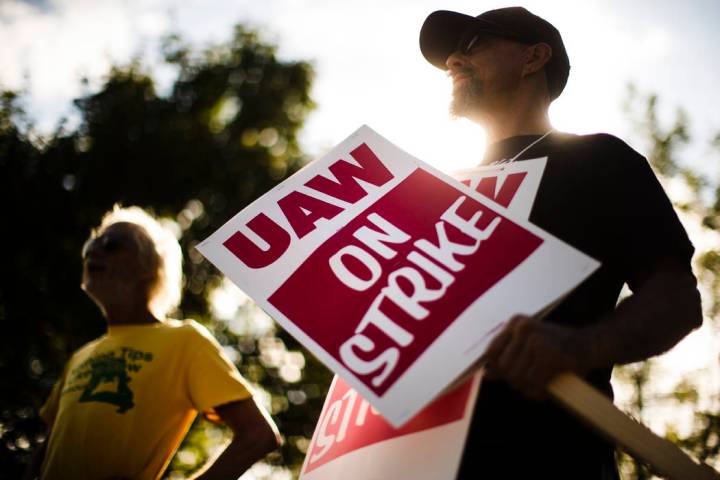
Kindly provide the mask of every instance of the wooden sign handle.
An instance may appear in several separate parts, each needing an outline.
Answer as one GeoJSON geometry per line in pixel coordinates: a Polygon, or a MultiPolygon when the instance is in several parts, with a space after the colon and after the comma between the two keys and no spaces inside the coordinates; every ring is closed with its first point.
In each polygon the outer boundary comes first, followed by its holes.
{"type": "Polygon", "coordinates": [[[706,465],[697,463],[671,442],[656,435],[643,425],[634,420],[620,410],[606,397],[575,374],[565,373],[554,378],[548,386],[548,390],[552,397],[566,408],[587,422],[595,429],[636,458],[647,463],[653,471],[671,480],[720,480],[720,474],[706,465]]]}

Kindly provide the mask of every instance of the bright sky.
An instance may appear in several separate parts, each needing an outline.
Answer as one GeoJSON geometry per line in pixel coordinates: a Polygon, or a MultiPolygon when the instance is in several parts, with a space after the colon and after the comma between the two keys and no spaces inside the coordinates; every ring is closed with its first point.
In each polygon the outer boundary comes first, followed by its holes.
{"type": "MultiPolygon", "coordinates": [[[[498,1],[372,0],[122,0],[3,0],[0,4],[0,85],[12,88],[26,87],[31,93],[29,108],[42,129],[50,130],[61,116],[73,116],[70,100],[81,93],[80,76],[87,75],[95,86],[112,62],[124,62],[139,53],[151,67],[156,65],[156,46],[160,37],[174,28],[198,46],[227,39],[235,22],[244,22],[261,28],[267,39],[278,43],[281,58],[312,60],[318,73],[313,94],[318,106],[302,133],[303,146],[316,157],[364,123],[416,156],[445,170],[474,165],[482,155],[484,141],[481,129],[463,120],[450,120],[447,110],[451,84],[444,74],[426,63],[418,49],[418,31],[426,15],[437,9],[449,9],[475,15],[483,10],[509,5],[498,1]]],[[[680,105],[688,111],[698,143],[703,146],[720,128],[720,119],[715,110],[720,104],[720,90],[715,86],[720,70],[715,49],[720,36],[714,31],[720,16],[720,3],[715,0],[672,1],[668,0],[626,2],[619,0],[553,1],[527,0],[523,5],[556,25],[564,37],[572,67],[569,83],[562,97],[554,104],[550,114],[557,129],[580,133],[606,131],[635,142],[621,105],[628,82],[634,82],[642,92],[659,92],[667,117],[680,105]]],[[[712,173],[720,172],[703,159],[709,150],[701,145],[691,152],[712,173]]],[[[157,69],[157,75],[168,86],[171,72],[157,69]]]]}
{"type": "MultiPolygon", "coordinates": [[[[484,140],[481,130],[467,121],[451,120],[446,110],[450,95],[450,80],[423,60],[418,48],[418,33],[423,20],[432,10],[445,9],[476,15],[485,10],[515,4],[493,1],[476,2],[465,0],[145,0],[0,0],[0,87],[29,90],[28,108],[42,130],[50,132],[62,116],[76,119],[70,100],[82,94],[80,76],[88,76],[91,89],[98,86],[111,63],[122,63],[139,54],[160,80],[160,92],[171,84],[173,71],[158,67],[157,48],[160,37],[174,29],[198,46],[229,39],[234,24],[241,22],[261,28],[267,40],[278,43],[280,58],[312,60],[317,72],[313,96],[318,105],[302,132],[302,144],[312,157],[320,155],[365,123],[408,152],[446,171],[474,165],[483,156],[484,140]]],[[[572,66],[568,87],[550,111],[555,128],[575,133],[608,132],[622,137],[643,151],[621,106],[629,81],[642,91],[660,94],[663,118],[667,120],[680,105],[688,112],[696,143],[685,153],[709,175],[720,176],[720,164],[707,145],[720,130],[720,101],[717,23],[720,19],[720,3],[716,0],[584,0],[526,1],[522,5],[553,23],[562,33],[572,66]]],[[[679,345],[662,363],[691,371],[715,364],[716,341],[706,327],[679,345]]],[[[670,374],[665,381],[674,382],[677,377],[670,374]]],[[[714,392],[717,381],[707,384],[714,392]]]]}

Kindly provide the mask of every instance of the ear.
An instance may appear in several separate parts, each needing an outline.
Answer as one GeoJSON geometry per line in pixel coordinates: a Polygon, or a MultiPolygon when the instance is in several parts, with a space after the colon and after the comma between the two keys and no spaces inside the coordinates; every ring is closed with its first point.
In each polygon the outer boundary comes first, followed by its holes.
{"type": "Polygon", "coordinates": [[[552,56],[552,49],[547,43],[538,43],[526,48],[524,54],[523,75],[525,76],[536,72],[543,68],[552,56]]]}

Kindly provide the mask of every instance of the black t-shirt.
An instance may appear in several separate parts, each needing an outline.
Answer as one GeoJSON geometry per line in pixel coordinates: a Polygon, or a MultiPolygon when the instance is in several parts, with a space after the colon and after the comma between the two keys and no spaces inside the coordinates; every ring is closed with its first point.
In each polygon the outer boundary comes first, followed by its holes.
{"type": "MultiPolygon", "coordinates": [[[[597,322],[614,310],[620,291],[626,282],[632,289],[638,287],[638,280],[664,257],[675,257],[689,268],[693,248],[668,199],[645,159],[622,141],[610,135],[602,134],[582,136],[554,132],[529,149],[516,161],[547,156],[548,160],[529,220],[539,227],[601,262],[602,266],[548,315],[546,321],[569,326],[581,326],[597,322]]],[[[460,479],[484,478],[481,473],[501,466],[506,473],[502,478],[609,478],[600,471],[612,463],[612,448],[562,409],[549,402],[536,402],[525,399],[501,381],[483,381],[461,467],[460,479]]],[[[514,156],[540,136],[519,136],[502,140],[488,148],[483,164],[488,164],[514,156]]],[[[609,368],[588,374],[587,380],[612,397],[609,368]]]]}

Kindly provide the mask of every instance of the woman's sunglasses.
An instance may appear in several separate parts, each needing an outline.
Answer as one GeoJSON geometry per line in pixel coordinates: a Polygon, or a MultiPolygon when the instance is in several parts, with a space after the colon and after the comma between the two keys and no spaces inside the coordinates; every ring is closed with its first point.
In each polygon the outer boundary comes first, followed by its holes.
{"type": "Polygon", "coordinates": [[[99,248],[106,253],[115,253],[125,248],[132,243],[132,239],[124,235],[109,233],[105,233],[99,236],[90,238],[85,242],[81,251],[82,259],[86,258],[91,247],[99,248]]]}

